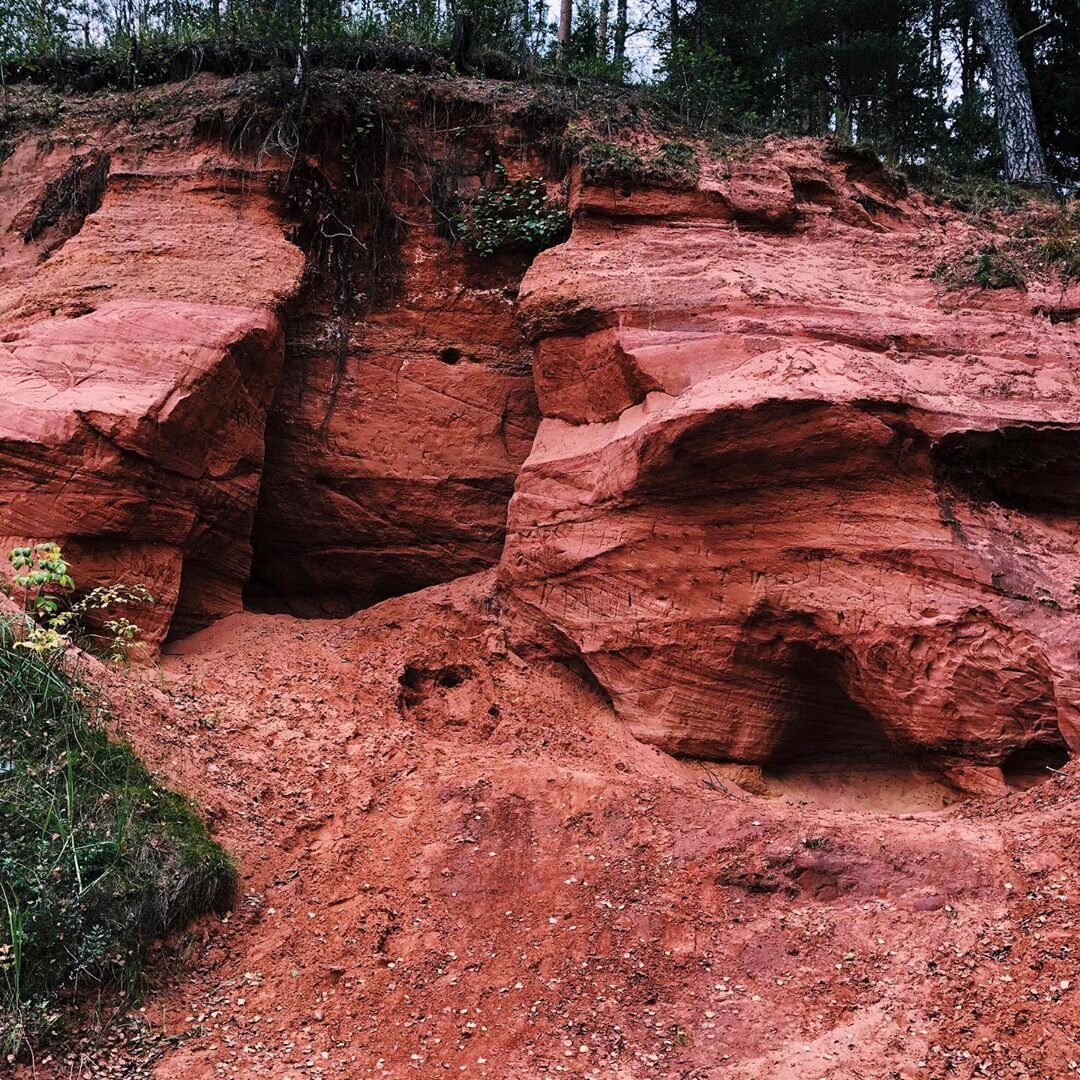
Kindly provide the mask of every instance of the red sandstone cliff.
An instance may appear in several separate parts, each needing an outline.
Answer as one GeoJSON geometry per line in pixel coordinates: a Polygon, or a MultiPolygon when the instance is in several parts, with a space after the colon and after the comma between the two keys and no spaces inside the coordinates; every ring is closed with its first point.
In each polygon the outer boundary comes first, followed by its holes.
{"type": "MultiPolygon", "coordinates": [[[[479,264],[441,235],[436,203],[481,184],[495,155],[560,181],[564,164],[536,153],[538,106],[520,86],[401,80],[396,150],[367,136],[351,167],[378,176],[377,211],[334,224],[346,175],[340,114],[327,119],[325,144],[289,158],[282,129],[252,106],[248,82],[205,80],[184,91],[73,106],[47,143],[32,131],[0,167],[0,536],[61,539],[83,584],[130,574],[159,595],[153,640],[214,624],[166,647],[161,690],[117,677],[114,705],[145,756],[201,801],[241,868],[242,892],[231,919],[183,942],[186,975],[153,1000],[154,1028],[101,1070],[158,1077],[462,1075],[512,1079],[557,1074],[766,1080],[1069,1075],[1076,1058],[1077,787],[1064,745],[1077,746],[1077,342],[1073,323],[1045,315],[1080,307],[1036,281],[1023,290],[947,292],[926,275],[942,253],[982,242],[978,230],[862,161],[815,143],[771,143],[733,160],[705,155],[695,184],[565,181],[576,223],[570,240],[536,259],[479,264]],[[363,254],[394,221],[399,263],[345,259],[322,243],[346,224],[363,254]],[[332,615],[441,580],[452,582],[317,624],[280,613],[332,615]],[[937,780],[1006,797],[962,804],[937,780]]],[[[39,1075],[70,1075],[57,1054],[39,1075]]]]}
{"type": "Polygon", "coordinates": [[[571,240],[537,258],[517,296],[523,258],[482,263],[443,235],[447,200],[478,190],[496,160],[517,155],[516,170],[545,168],[530,140],[528,93],[394,82],[396,120],[377,112],[357,144],[333,98],[316,139],[289,155],[278,126],[209,79],[192,102],[170,105],[154,139],[122,123],[20,143],[3,167],[3,404],[0,535],[60,538],[86,584],[124,574],[143,579],[159,598],[151,638],[182,634],[242,606],[333,616],[498,562],[508,622],[521,648],[584,663],[638,736],[671,750],[763,767],[801,757],[807,745],[923,757],[958,787],[997,790],[1008,772],[1079,743],[1074,567],[1078,349],[1072,324],[1045,318],[1041,290],[947,294],[926,275],[940,248],[971,242],[969,225],[928,205],[871,162],[815,143],[771,143],[735,160],[703,156],[694,183],[595,182],[574,166],[566,178],[576,222],[571,240]]]}
{"type": "Polygon", "coordinates": [[[820,146],[776,144],[727,172],[716,162],[693,194],[646,202],[581,192],[584,214],[568,243],[539,257],[522,286],[521,315],[537,348],[536,383],[544,420],[517,484],[501,573],[518,639],[545,653],[581,658],[639,737],[673,751],[757,765],[781,764],[831,747],[874,754],[895,749],[927,760],[961,787],[1000,791],[1002,773],[1064,746],[1080,747],[1076,572],[1076,464],[1080,447],[1080,349],[1073,326],[1038,315],[1038,291],[947,295],[926,275],[938,249],[964,229],[857,163],[822,158],[820,146]]]}
{"type": "Polygon", "coordinates": [[[538,423],[529,350],[516,321],[514,297],[527,260],[512,255],[486,267],[443,236],[431,196],[437,182],[444,201],[477,190],[501,150],[535,161],[518,114],[530,104],[527,92],[500,96],[498,87],[389,79],[373,102],[386,115],[354,146],[354,113],[331,102],[304,163],[283,152],[259,82],[201,80],[179,100],[166,88],[116,102],[110,117],[94,102],[80,104],[47,138],[29,131],[0,171],[0,266],[6,284],[0,306],[0,377],[10,389],[1,430],[0,537],[62,539],[84,586],[125,577],[145,581],[159,602],[143,619],[150,643],[189,632],[243,604],[310,615],[342,615],[383,598],[492,566],[501,554],[507,502],[538,423]],[[460,125],[480,111],[494,119],[466,138],[460,125]],[[423,117],[438,106],[443,128],[430,130],[423,117]],[[155,115],[150,131],[140,126],[141,108],[155,115]]]}

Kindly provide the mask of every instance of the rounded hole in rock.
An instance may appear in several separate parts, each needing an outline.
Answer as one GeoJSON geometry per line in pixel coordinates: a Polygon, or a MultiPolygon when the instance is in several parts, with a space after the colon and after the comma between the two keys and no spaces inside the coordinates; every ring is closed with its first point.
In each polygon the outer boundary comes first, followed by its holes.
{"type": "Polygon", "coordinates": [[[440,354],[440,359],[444,364],[454,365],[460,362],[463,358],[463,354],[461,350],[454,347],[447,347],[442,350],[440,354]]]}
{"type": "Polygon", "coordinates": [[[888,812],[937,811],[962,798],[912,756],[892,743],[873,714],[852,699],[846,689],[841,657],[817,650],[800,648],[776,685],[776,700],[781,728],[779,738],[761,772],[768,794],[799,802],[814,802],[842,809],[888,812]]]}
{"type": "Polygon", "coordinates": [[[464,683],[466,676],[464,672],[460,669],[455,667],[448,667],[439,670],[436,676],[436,681],[439,686],[445,688],[455,688],[460,686],[464,683]]]}
{"type": "Polygon", "coordinates": [[[1004,778],[1009,787],[1015,790],[1026,790],[1050,779],[1055,772],[1063,768],[1069,762],[1069,751],[1063,742],[1056,743],[1038,743],[1019,748],[1011,752],[1003,761],[1001,767],[1004,778]]]}

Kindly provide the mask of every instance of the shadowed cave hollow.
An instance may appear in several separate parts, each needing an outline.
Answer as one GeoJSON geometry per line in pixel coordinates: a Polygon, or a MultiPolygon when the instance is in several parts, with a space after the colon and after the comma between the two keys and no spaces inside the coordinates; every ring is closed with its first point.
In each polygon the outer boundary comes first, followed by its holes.
{"type": "Polygon", "coordinates": [[[838,655],[808,648],[797,648],[775,692],[774,702],[779,718],[780,734],[761,772],[771,793],[794,799],[825,803],[841,808],[864,808],[880,810],[927,810],[945,807],[960,798],[914,757],[895,745],[888,737],[875,717],[851,698],[844,688],[843,663],[838,655]]]}
{"type": "Polygon", "coordinates": [[[1036,516],[1074,519],[1080,507],[1080,431],[1009,427],[991,431],[964,431],[945,436],[934,448],[934,457],[940,479],[979,502],[992,501],[1003,507],[1036,516]]]}
{"type": "MultiPolygon", "coordinates": [[[[768,792],[798,801],[820,802],[841,809],[867,809],[883,811],[926,811],[943,808],[965,797],[944,783],[937,772],[890,740],[875,717],[844,690],[843,661],[836,654],[799,647],[773,690],[773,704],[779,718],[780,734],[761,770],[768,792]]],[[[1000,763],[1004,779],[1011,790],[1025,790],[1044,782],[1069,761],[1069,753],[1062,739],[1017,748],[1000,763]]]]}

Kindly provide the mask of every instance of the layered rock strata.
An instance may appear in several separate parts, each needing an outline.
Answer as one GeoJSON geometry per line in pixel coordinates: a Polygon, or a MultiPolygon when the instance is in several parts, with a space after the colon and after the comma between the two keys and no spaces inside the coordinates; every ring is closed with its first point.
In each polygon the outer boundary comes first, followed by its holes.
{"type": "Polygon", "coordinates": [[[639,737],[673,752],[765,766],[818,756],[913,756],[941,769],[957,786],[989,790],[1080,743],[1077,641],[1080,634],[1076,510],[1080,497],[1080,353],[1074,329],[1032,314],[1033,297],[948,296],[914,269],[932,244],[922,207],[889,184],[795,146],[769,154],[770,186],[751,182],[765,164],[748,163],[752,203],[704,191],[674,196],[671,216],[658,197],[605,204],[594,195],[570,242],[539,257],[522,286],[522,315],[537,349],[537,386],[544,419],[516,487],[501,571],[504,601],[520,645],[583,662],[639,737]],[[694,217],[702,202],[718,211],[694,217]]]}

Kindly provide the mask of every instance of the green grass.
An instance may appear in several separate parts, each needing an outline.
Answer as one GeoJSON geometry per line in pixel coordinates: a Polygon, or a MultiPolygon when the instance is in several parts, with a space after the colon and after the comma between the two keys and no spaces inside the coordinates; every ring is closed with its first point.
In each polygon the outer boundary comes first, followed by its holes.
{"type": "Polygon", "coordinates": [[[955,175],[938,166],[924,165],[920,166],[910,166],[904,171],[912,184],[939,203],[947,202],[963,213],[980,219],[996,212],[1013,212],[1022,208],[1032,196],[1030,192],[992,176],[955,175]]]}
{"type": "Polygon", "coordinates": [[[953,261],[944,260],[935,267],[933,277],[950,290],[974,286],[984,289],[1026,288],[1026,279],[1022,268],[1016,260],[993,243],[983,245],[979,250],[966,253],[953,261]]]}
{"type": "Polygon", "coordinates": [[[104,987],[126,996],[137,992],[151,941],[204,911],[225,909],[231,901],[236,873],[229,856],[212,841],[189,802],[158,784],[128,744],[108,737],[103,707],[92,692],[69,677],[57,662],[16,646],[10,623],[0,621],[0,1053],[15,1056],[64,1027],[84,990],[104,987]]]}
{"type": "Polygon", "coordinates": [[[575,150],[586,182],[640,184],[658,183],[678,187],[692,188],[697,180],[699,169],[697,154],[693,146],[687,143],[671,140],[664,142],[650,155],[644,155],[637,147],[588,138],[575,150]]]}
{"type": "Polygon", "coordinates": [[[1063,283],[1069,283],[1080,279],[1080,201],[1074,199],[1063,204],[1041,224],[1041,228],[1030,230],[1036,242],[1035,255],[1042,263],[1056,270],[1063,283]]]}

